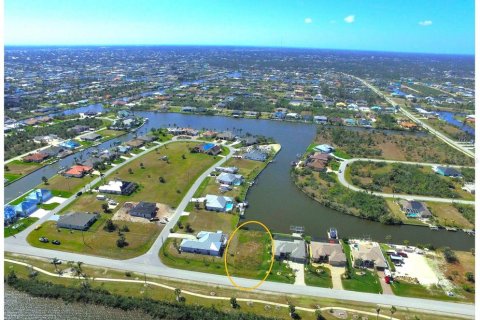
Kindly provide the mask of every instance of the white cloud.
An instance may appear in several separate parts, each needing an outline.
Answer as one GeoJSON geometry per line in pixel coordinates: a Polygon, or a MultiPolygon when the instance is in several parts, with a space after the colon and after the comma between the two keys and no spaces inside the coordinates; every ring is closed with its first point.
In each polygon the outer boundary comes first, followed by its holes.
{"type": "Polygon", "coordinates": [[[304,19],[304,22],[307,24],[311,24],[313,22],[312,18],[308,17],[304,19]]]}
{"type": "Polygon", "coordinates": [[[423,20],[425,21],[420,21],[419,24],[421,26],[428,26],[432,25],[433,22],[430,20],[423,20]]]}
{"type": "Polygon", "coordinates": [[[344,21],[347,23],[353,23],[355,20],[355,15],[350,15],[346,17],[345,16],[344,21]]]}

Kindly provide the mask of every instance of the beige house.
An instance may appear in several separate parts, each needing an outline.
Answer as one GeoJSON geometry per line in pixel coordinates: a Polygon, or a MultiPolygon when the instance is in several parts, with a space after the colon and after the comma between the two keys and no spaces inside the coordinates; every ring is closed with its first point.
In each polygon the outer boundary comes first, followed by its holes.
{"type": "Polygon", "coordinates": [[[310,244],[310,256],[312,261],[316,263],[328,263],[333,266],[337,266],[341,267],[346,265],[346,257],[341,244],[337,243],[333,243],[312,241],[310,244]]]}
{"type": "Polygon", "coordinates": [[[362,267],[380,270],[388,269],[388,265],[380,247],[380,246],[377,242],[363,241],[354,241],[350,243],[352,258],[355,267],[362,267]]]}

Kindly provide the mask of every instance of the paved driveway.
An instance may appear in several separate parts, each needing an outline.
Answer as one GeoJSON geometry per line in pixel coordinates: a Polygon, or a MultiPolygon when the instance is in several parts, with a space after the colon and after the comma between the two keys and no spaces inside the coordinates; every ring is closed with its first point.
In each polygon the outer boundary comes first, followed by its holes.
{"type": "Polygon", "coordinates": [[[383,294],[386,294],[393,295],[393,292],[390,285],[386,283],[384,279],[385,275],[383,271],[377,271],[377,274],[379,278],[380,283],[382,288],[383,294]]]}
{"type": "Polygon", "coordinates": [[[296,263],[291,261],[287,261],[287,263],[289,266],[293,271],[295,275],[295,281],[294,285],[306,286],[305,281],[304,271],[305,265],[300,263],[296,263]]]}
{"type": "Polygon", "coordinates": [[[346,268],[342,267],[333,266],[326,264],[324,266],[330,269],[331,273],[333,289],[342,290],[343,288],[342,282],[341,279],[342,275],[345,273],[345,269],[346,268]]]}

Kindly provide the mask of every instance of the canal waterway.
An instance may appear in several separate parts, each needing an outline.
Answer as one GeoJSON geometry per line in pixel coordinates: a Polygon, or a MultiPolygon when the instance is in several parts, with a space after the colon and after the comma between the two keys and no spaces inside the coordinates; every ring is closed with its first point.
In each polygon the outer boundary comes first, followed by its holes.
{"type": "MultiPolygon", "coordinates": [[[[282,150],[260,175],[246,197],[250,205],[245,214],[246,220],[258,220],[266,224],[272,231],[290,233],[290,226],[301,226],[305,228],[305,233],[317,237],[324,237],[328,228],[337,227],[340,237],[363,237],[384,242],[387,235],[392,236],[392,242],[400,243],[408,239],[411,244],[432,244],[436,246],[449,246],[454,249],[467,250],[474,247],[474,238],[462,232],[448,232],[444,230],[433,231],[427,228],[407,225],[397,226],[386,225],[346,215],[326,207],[311,199],[296,187],[290,175],[290,162],[296,159],[298,154],[303,154],[315,136],[316,125],[304,123],[211,116],[190,115],[175,113],[136,112],[137,115],[149,118],[149,122],[137,131],[139,135],[147,133],[150,129],[169,126],[191,127],[198,129],[231,130],[240,136],[248,133],[272,137],[282,145],[282,150]]],[[[9,185],[5,189],[5,202],[10,201],[38,185],[42,176],[51,177],[56,174],[60,166],[70,166],[76,157],[87,157],[92,150],[91,148],[61,160],[9,185]]],[[[105,148],[111,146],[114,141],[125,141],[133,138],[132,133],[104,143],[96,148],[105,148]]]]}

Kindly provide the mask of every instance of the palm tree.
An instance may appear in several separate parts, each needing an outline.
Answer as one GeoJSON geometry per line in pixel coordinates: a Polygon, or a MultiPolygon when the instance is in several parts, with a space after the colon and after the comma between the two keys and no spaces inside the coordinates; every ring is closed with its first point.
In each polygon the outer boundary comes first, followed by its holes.
{"type": "Polygon", "coordinates": [[[378,319],[381,309],[382,308],[378,307],[376,309],[377,316],[376,319],[378,320],[378,319]]]}
{"type": "Polygon", "coordinates": [[[393,317],[393,315],[397,310],[395,306],[392,306],[390,310],[391,314],[391,320],[393,317]]]}
{"type": "Polygon", "coordinates": [[[176,301],[178,302],[180,298],[181,290],[182,289],[176,288],[174,291],[176,297],[176,301]]]}
{"type": "Polygon", "coordinates": [[[237,308],[238,304],[237,303],[237,299],[235,297],[231,297],[230,299],[230,303],[233,309],[234,307],[234,309],[237,308]]]}

